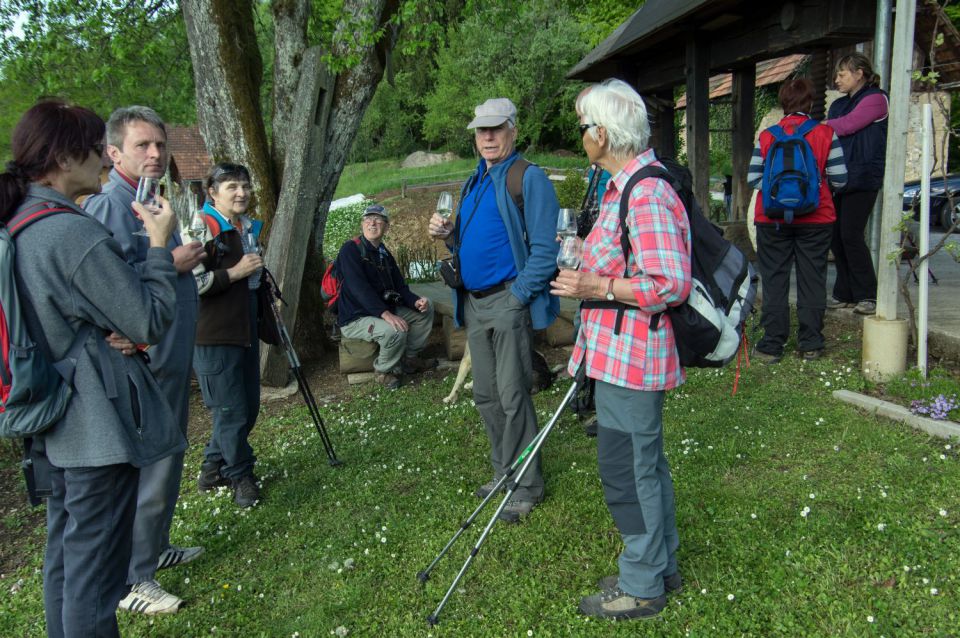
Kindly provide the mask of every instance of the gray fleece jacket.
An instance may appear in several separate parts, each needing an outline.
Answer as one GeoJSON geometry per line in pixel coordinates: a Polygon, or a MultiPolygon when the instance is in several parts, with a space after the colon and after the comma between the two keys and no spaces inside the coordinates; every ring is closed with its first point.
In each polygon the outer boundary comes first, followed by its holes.
{"type": "Polygon", "coordinates": [[[20,296],[35,309],[36,321],[27,320],[30,333],[43,334],[55,359],[64,357],[79,329],[86,323],[96,326],[78,360],[74,378],[74,393],[64,418],[43,435],[48,458],[56,467],[89,467],[125,463],[141,467],[185,449],[186,441],[176,424],[160,388],[141,356],[128,357],[100,343],[109,332],[116,331],[139,343],[157,343],[169,327],[175,313],[175,272],[170,251],[164,248],[149,248],[144,262],[135,269],[126,262],[121,249],[105,228],[57,191],[33,183],[21,209],[46,201],[71,210],[77,214],[62,213],[39,221],[24,229],[16,238],[16,267],[20,296]],[[109,399],[106,385],[116,386],[117,398],[109,399]]]}

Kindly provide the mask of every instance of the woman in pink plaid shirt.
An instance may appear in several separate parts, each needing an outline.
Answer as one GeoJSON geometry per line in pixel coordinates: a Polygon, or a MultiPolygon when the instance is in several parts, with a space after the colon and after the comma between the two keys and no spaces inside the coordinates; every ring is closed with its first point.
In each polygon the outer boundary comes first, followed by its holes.
{"type": "Polygon", "coordinates": [[[582,599],[579,610],[586,615],[618,619],[652,617],[666,607],[665,595],[682,587],[675,553],[679,544],[675,518],[674,491],[669,466],[663,452],[662,412],[665,391],[678,386],[686,379],[676,351],[673,331],[668,315],[662,315],[653,329],[650,318],[687,298],[691,283],[688,221],[681,199],[665,181],[655,178],[642,179],[630,190],[627,223],[631,249],[626,257],[622,252],[619,210],[622,192],[633,174],[658,160],[648,145],[650,130],[643,99],[628,85],[620,80],[608,80],[581,94],[576,105],[584,147],[590,161],[611,173],[598,220],[585,240],[580,270],[562,270],[551,286],[554,295],[586,300],[576,345],[568,367],[572,376],[582,364],[588,377],[595,380],[598,423],[598,465],[606,502],[623,540],[625,547],[619,558],[619,574],[600,579],[600,593],[582,599]]]}

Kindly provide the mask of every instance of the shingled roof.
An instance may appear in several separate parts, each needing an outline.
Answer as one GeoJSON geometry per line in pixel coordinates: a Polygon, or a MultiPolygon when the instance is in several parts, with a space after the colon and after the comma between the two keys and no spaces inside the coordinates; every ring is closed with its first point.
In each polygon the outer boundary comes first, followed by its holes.
{"type": "Polygon", "coordinates": [[[211,166],[211,160],[207,152],[203,139],[197,126],[167,126],[167,144],[170,157],[170,172],[177,181],[189,181],[202,180],[207,174],[211,166]]]}

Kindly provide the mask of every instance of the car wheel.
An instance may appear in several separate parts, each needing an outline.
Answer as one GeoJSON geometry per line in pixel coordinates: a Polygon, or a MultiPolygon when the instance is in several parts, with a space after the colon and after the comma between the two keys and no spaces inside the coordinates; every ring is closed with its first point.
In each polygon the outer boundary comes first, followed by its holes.
{"type": "Polygon", "coordinates": [[[948,231],[960,218],[960,201],[953,206],[950,206],[950,202],[948,201],[941,207],[939,223],[943,231],[948,231]]]}

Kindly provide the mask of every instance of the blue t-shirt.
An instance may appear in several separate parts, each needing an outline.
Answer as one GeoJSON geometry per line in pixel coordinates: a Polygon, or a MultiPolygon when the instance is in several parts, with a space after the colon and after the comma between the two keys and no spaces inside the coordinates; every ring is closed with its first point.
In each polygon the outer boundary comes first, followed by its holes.
{"type": "MultiPolygon", "coordinates": [[[[490,175],[484,174],[464,196],[460,209],[460,264],[465,288],[472,291],[483,290],[517,277],[517,271],[506,228],[497,206],[495,192],[490,175]]],[[[485,170],[485,161],[481,161],[479,171],[485,170]]]]}

